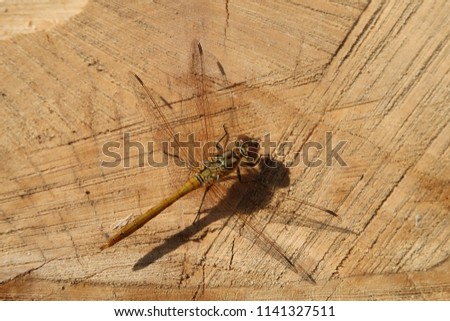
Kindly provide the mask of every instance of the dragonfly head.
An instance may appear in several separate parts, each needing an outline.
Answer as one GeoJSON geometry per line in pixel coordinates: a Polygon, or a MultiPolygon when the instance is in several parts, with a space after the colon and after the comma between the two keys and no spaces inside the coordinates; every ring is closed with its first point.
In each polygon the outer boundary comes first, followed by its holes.
{"type": "Polygon", "coordinates": [[[245,135],[239,135],[236,143],[239,150],[240,155],[242,156],[241,163],[245,166],[253,167],[259,162],[260,158],[259,154],[260,144],[259,139],[255,139],[249,136],[245,135]]]}

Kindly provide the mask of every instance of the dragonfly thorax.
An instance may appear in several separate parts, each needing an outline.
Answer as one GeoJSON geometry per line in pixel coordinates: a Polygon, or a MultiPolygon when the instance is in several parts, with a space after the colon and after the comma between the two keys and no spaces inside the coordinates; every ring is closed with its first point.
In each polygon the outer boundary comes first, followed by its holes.
{"type": "Polygon", "coordinates": [[[204,162],[204,168],[197,176],[202,185],[208,185],[231,173],[237,169],[239,165],[247,167],[253,167],[258,163],[260,158],[259,151],[259,141],[244,135],[240,135],[237,140],[233,142],[225,152],[214,156],[211,160],[204,162]]]}

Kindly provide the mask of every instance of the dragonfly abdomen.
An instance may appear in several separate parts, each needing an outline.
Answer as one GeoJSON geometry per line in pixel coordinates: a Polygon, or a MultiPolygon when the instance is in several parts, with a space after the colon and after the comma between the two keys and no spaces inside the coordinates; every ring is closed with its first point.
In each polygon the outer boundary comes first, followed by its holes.
{"type": "Polygon", "coordinates": [[[103,250],[114,245],[116,243],[133,233],[144,225],[149,221],[158,215],[176,201],[192,191],[196,190],[204,185],[198,180],[197,176],[192,177],[181,187],[174,193],[168,197],[163,200],[157,205],[148,210],[123,227],[115,234],[108,239],[107,242],[102,245],[100,249],[103,250]]]}

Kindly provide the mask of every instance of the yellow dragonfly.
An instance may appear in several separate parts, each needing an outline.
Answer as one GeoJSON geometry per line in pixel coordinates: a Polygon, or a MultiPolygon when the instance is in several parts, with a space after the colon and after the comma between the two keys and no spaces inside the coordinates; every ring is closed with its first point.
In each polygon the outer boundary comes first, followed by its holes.
{"type": "MultiPolygon", "coordinates": [[[[202,201],[210,190],[219,189],[216,183],[224,180],[234,173],[241,180],[240,167],[254,167],[261,162],[260,149],[260,140],[245,134],[238,135],[236,139],[229,143],[229,135],[224,124],[223,128],[224,134],[217,142],[209,140],[214,131],[210,106],[214,91],[222,91],[223,96],[229,96],[230,108],[233,108],[233,99],[223,66],[219,62],[215,61],[218,76],[225,80],[221,82],[217,81],[218,77],[211,77],[205,74],[205,56],[201,43],[195,42],[193,46],[191,73],[191,81],[196,89],[192,98],[196,100],[196,107],[194,111],[197,122],[197,137],[203,138],[204,143],[214,147],[215,152],[211,154],[208,149],[203,149],[199,157],[187,152],[182,145],[179,137],[168,120],[173,120],[172,107],[165,99],[148,87],[138,75],[130,72],[130,77],[136,95],[144,111],[148,113],[146,118],[153,121],[158,129],[154,139],[158,142],[170,140],[175,151],[171,154],[167,149],[163,152],[175,158],[183,164],[187,164],[195,173],[184,182],[180,182],[178,189],[157,204],[122,227],[114,234],[107,239],[100,249],[105,250],[135,232],[178,200],[193,191],[204,187],[205,191],[202,201]]],[[[292,270],[300,274],[309,281],[314,283],[314,279],[300,266],[294,263],[286,256],[278,245],[254,226],[248,226],[263,241],[268,252],[284,263],[292,270]]],[[[302,203],[312,206],[336,216],[334,212],[313,204],[301,201],[302,203]]],[[[176,181],[180,181],[180,175],[173,174],[176,181]]],[[[240,217],[244,224],[249,224],[245,218],[240,217]]],[[[224,195],[221,191],[215,195],[224,195]]],[[[197,219],[201,208],[201,204],[196,218],[197,219]]]]}
{"type": "MultiPolygon", "coordinates": [[[[219,152],[210,159],[204,161],[199,172],[190,178],[178,190],[155,206],[151,208],[141,215],[121,228],[117,233],[112,236],[101,246],[101,250],[108,248],[136,231],[171,205],[178,200],[189,193],[202,187],[206,187],[207,190],[216,182],[234,172],[239,173],[239,166],[243,165],[248,166],[256,166],[260,158],[259,151],[259,141],[246,135],[239,135],[236,141],[228,149],[223,151],[221,145],[217,144],[219,152]]],[[[136,74],[134,76],[148,96],[153,101],[150,92],[141,79],[136,74]]],[[[224,137],[229,135],[226,131],[224,137]]],[[[158,105],[154,104],[155,108],[158,105]]]]}

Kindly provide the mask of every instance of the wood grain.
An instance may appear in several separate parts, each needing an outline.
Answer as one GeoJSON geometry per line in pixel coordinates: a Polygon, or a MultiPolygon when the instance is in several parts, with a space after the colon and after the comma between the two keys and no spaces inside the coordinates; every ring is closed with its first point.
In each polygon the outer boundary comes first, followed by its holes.
{"type": "MultiPolygon", "coordinates": [[[[450,3],[446,1],[304,1],[250,1],[132,2],[90,1],[79,14],[49,29],[3,40],[0,47],[1,157],[0,218],[1,245],[0,294],[1,299],[92,300],[193,300],[293,299],[302,300],[450,300],[449,225],[450,201],[450,73],[450,3]],[[112,226],[126,216],[140,214],[163,198],[171,188],[170,173],[166,168],[139,167],[135,149],[131,154],[131,168],[100,166],[103,144],[110,141],[121,142],[125,131],[136,141],[149,141],[155,126],[144,118],[126,74],[132,70],[176,108],[186,111],[184,122],[192,116],[193,90],[188,80],[193,39],[198,39],[206,51],[219,59],[232,86],[236,110],[216,103],[212,122],[219,133],[225,117],[234,117],[230,132],[240,129],[260,136],[269,132],[274,140],[291,142],[276,159],[290,165],[300,161],[310,141],[326,145],[326,132],[332,132],[332,146],[345,141],[341,156],[348,166],[333,165],[307,166],[301,162],[289,168],[266,169],[253,178],[258,184],[233,185],[240,193],[226,196],[241,215],[251,218],[282,250],[285,256],[310,274],[317,284],[312,284],[277,259],[256,239],[247,234],[229,212],[215,205],[202,215],[200,224],[191,226],[201,199],[201,192],[186,197],[139,231],[107,251],[97,250],[112,226]],[[338,212],[338,219],[300,203],[303,199],[338,212]]],[[[310,149],[311,155],[325,161],[326,150],[310,149]]]]}

